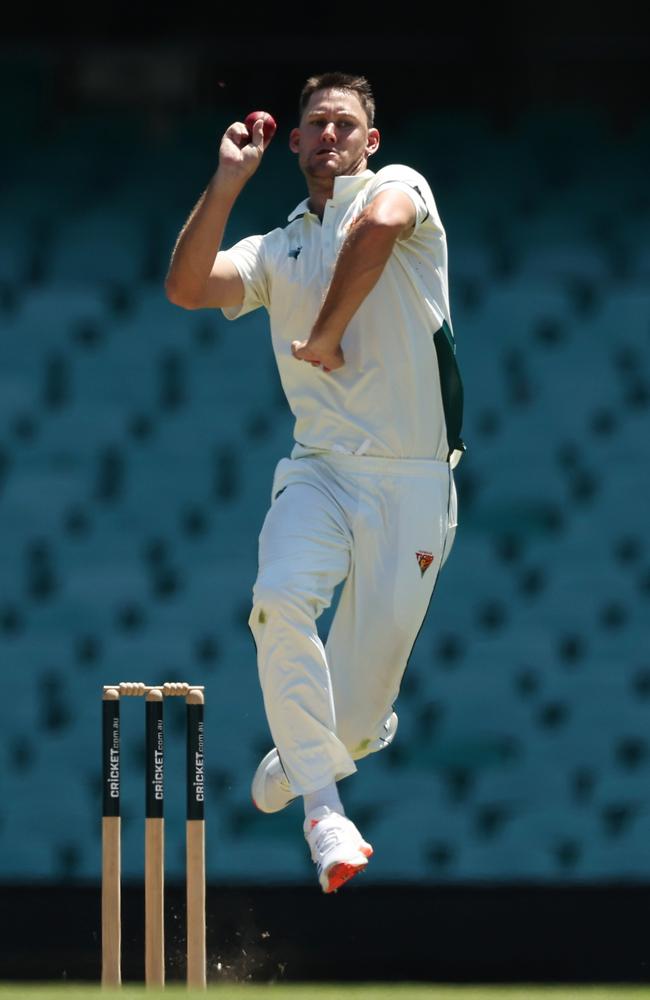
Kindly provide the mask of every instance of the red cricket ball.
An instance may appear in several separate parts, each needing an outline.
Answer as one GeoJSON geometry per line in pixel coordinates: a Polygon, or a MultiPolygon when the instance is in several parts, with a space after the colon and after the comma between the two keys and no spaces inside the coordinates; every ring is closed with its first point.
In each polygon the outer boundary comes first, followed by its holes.
{"type": "Polygon", "coordinates": [[[266,147],[275,134],[277,127],[276,123],[273,117],[270,113],[263,111],[253,111],[246,116],[244,123],[248,129],[249,135],[252,139],[252,131],[254,123],[261,117],[264,121],[263,135],[264,139],[264,144],[266,147]]]}

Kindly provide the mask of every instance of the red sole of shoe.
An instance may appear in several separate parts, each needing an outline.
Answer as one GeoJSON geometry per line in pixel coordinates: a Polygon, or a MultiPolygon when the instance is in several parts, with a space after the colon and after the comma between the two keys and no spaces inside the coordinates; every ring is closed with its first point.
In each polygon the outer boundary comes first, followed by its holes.
{"type": "Polygon", "coordinates": [[[363,865],[353,865],[345,862],[333,865],[328,874],[328,888],[324,891],[329,894],[336,891],[360,871],[361,871],[367,866],[363,865]]]}

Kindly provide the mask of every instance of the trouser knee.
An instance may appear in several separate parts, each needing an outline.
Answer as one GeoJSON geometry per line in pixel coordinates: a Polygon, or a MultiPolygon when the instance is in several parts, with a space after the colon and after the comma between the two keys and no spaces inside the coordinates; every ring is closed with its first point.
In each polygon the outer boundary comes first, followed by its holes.
{"type": "Polygon", "coordinates": [[[315,617],[315,611],[313,606],[307,598],[294,587],[286,583],[262,583],[255,586],[253,593],[253,602],[249,620],[249,625],[254,634],[259,627],[271,623],[279,618],[304,622],[306,618],[313,621],[315,617]]]}

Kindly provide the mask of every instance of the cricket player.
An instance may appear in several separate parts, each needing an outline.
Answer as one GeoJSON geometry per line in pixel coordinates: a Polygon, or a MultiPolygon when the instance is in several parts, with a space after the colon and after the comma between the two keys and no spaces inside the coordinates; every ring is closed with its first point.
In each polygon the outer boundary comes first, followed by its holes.
{"type": "MultiPolygon", "coordinates": [[[[288,141],[306,181],[307,197],[290,214],[286,225],[220,250],[229,214],[265,155],[264,122],[258,119],[250,135],[242,121],[231,124],[221,140],[218,168],[178,237],[166,283],[167,298],[183,308],[219,308],[232,320],[262,306],[269,313],[272,342],[282,385],[296,422],[292,453],[277,464],[271,502],[259,539],[259,565],[249,623],[257,648],[259,676],[274,748],[262,759],[252,783],[253,802],[264,812],[277,812],[298,796],[304,800],[304,831],[323,891],[329,894],[366,867],[373,850],[343,809],[337,783],[356,771],[356,761],[391,744],[398,724],[394,706],[406,664],[428,608],[437,576],[454,542],[457,503],[452,470],[461,454],[462,386],[457,368],[449,305],[446,235],[427,180],[407,165],[389,165],[374,172],[367,167],[380,145],[371,89],[366,79],[339,72],[309,78],[300,96],[300,117],[288,141]],[[325,647],[315,625],[340,582],[345,580],[325,647]]],[[[256,347],[242,341],[242,353],[256,347]]]]}

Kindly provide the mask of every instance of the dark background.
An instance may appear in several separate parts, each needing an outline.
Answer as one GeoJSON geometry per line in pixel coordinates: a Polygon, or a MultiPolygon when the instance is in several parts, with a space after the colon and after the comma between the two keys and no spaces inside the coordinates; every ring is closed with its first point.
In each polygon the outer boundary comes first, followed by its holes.
{"type": "Polygon", "coordinates": [[[154,9],[145,4],[112,3],[108,8],[53,14],[35,9],[26,16],[13,9],[3,15],[3,46],[5,53],[35,50],[54,70],[55,100],[165,104],[179,108],[199,103],[218,107],[223,101],[246,108],[263,103],[283,115],[292,113],[301,84],[309,74],[335,69],[365,74],[373,82],[381,118],[396,121],[418,109],[473,107],[505,126],[516,113],[530,106],[569,103],[606,108],[624,128],[647,108],[647,88],[642,85],[650,48],[647,34],[640,29],[638,14],[626,5],[493,4],[478,8],[468,5],[426,7],[399,18],[389,9],[383,14],[365,9],[358,13],[343,5],[328,5],[322,9],[284,5],[238,17],[201,4],[187,13],[171,6],[154,9]],[[123,74],[121,94],[83,84],[83,66],[102,53],[132,70],[123,74]],[[149,59],[166,54],[182,72],[175,81],[157,79],[149,59]]]}

